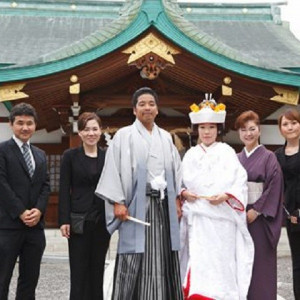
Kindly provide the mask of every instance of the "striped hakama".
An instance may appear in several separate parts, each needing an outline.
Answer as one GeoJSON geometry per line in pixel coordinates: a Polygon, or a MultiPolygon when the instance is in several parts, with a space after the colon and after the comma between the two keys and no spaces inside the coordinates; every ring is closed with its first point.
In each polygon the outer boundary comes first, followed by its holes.
{"type": "Polygon", "coordinates": [[[178,256],[178,251],[171,251],[170,233],[168,211],[168,203],[166,199],[161,201],[158,197],[147,197],[147,206],[146,222],[152,223],[150,227],[145,226],[145,253],[121,254],[117,255],[114,277],[113,300],[182,300],[183,298],[181,286],[179,261],[178,256]]]}

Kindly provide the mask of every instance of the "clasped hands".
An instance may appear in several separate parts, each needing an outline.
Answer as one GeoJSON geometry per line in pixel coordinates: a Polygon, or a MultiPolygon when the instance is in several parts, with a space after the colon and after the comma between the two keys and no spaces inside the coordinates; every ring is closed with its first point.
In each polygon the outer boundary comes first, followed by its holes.
{"type": "Polygon", "coordinates": [[[183,190],[181,194],[184,199],[189,202],[193,202],[198,199],[201,198],[208,200],[210,204],[214,205],[218,205],[226,201],[230,198],[226,193],[218,194],[219,195],[210,196],[206,198],[205,196],[200,196],[188,190],[183,190]]]}
{"type": "Polygon", "coordinates": [[[19,216],[23,223],[29,227],[34,227],[32,226],[38,225],[36,224],[40,221],[41,215],[42,215],[40,210],[36,208],[29,209],[27,209],[19,216]]]}

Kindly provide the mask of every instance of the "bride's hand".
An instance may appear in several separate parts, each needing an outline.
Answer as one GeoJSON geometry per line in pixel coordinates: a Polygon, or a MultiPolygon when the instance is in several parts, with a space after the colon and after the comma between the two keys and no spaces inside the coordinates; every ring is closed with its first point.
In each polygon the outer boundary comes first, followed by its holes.
{"type": "Polygon", "coordinates": [[[182,191],[181,195],[184,199],[185,200],[189,202],[193,202],[198,198],[197,194],[194,193],[189,191],[190,190],[186,190],[182,191]]]}
{"type": "Polygon", "coordinates": [[[229,196],[228,195],[224,193],[225,194],[221,194],[213,196],[206,200],[210,201],[210,204],[214,205],[218,205],[229,199],[229,196]]]}

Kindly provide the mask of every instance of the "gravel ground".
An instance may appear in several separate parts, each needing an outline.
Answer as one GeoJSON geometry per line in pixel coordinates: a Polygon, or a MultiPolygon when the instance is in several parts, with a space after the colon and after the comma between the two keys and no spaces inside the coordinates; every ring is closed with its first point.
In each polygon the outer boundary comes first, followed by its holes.
{"type": "MultiPolygon", "coordinates": [[[[52,259],[50,260],[46,260],[42,263],[41,267],[41,271],[40,278],[38,286],[36,293],[36,300],[68,300],[69,288],[69,268],[68,264],[66,260],[60,260],[52,259]]],[[[293,300],[292,287],[291,264],[290,257],[280,257],[278,260],[278,294],[286,300],[293,300]]],[[[14,299],[17,276],[17,270],[15,269],[11,284],[9,300],[13,300],[14,299]]]]}
{"type": "MultiPolygon", "coordinates": [[[[36,293],[36,300],[67,300],[69,293],[69,266],[67,260],[56,260],[50,261],[42,262],[41,267],[40,277],[36,293]]],[[[16,267],[15,269],[10,288],[10,294],[9,300],[15,299],[15,292],[18,272],[16,267]]]]}
{"type": "Polygon", "coordinates": [[[294,300],[293,292],[292,277],[292,273],[291,258],[289,257],[280,257],[278,260],[278,294],[286,300],[294,300]]]}

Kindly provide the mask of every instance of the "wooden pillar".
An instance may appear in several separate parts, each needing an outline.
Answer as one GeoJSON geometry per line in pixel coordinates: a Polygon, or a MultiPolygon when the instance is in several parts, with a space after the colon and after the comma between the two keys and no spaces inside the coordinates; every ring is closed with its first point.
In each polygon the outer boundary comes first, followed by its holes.
{"type": "MultiPolygon", "coordinates": [[[[80,85],[78,82],[78,78],[76,75],[72,75],[70,79],[71,83],[69,87],[69,92],[72,105],[68,104],[55,105],[54,108],[58,115],[60,123],[61,128],[65,135],[63,139],[67,144],[64,148],[72,148],[77,147],[81,145],[81,140],[78,134],[77,122],[81,107],[79,106],[80,94],[80,85]]],[[[45,218],[47,228],[48,227],[58,227],[58,191],[53,191],[50,196],[46,213],[45,218]]],[[[49,174],[53,177],[58,173],[54,174],[49,174]]],[[[56,171],[57,173],[56,168],[49,168],[56,171]]],[[[56,154],[61,154],[64,152],[62,151],[56,154]]]]}
{"type": "Polygon", "coordinates": [[[69,137],[69,142],[70,148],[72,148],[77,147],[81,145],[81,140],[78,134],[71,134],[69,137]]]}
{"type": "Polygon", "coordinates": [[[71,113],[71,118],[72,128],[71,135],[74,134],[76,134],[78,132],[78,128],[77,124],[79,115],[81,110],[81,106],[79,105],[80,99],[80,83],[77,81],[79,80],[77,75],[72,75],[70,78],[71,83],[72,83],[69,87],[69,91],[71,102],[72,100],[71,113]]]}

